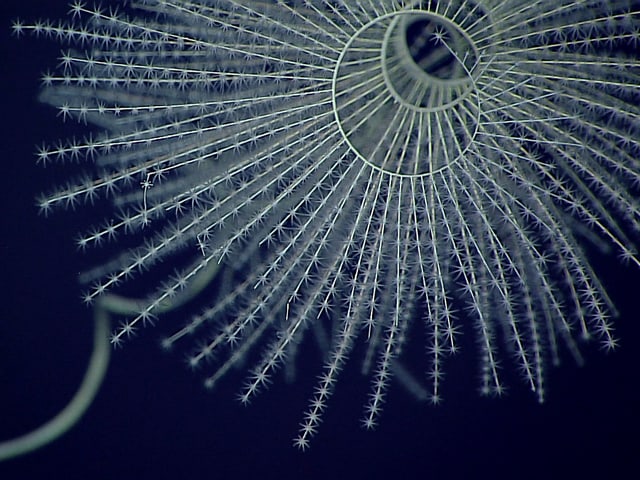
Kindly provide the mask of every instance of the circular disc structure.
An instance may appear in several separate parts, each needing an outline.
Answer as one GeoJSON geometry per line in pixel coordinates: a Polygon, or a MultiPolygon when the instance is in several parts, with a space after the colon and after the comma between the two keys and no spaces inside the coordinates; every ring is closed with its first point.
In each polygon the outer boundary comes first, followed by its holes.
{"type": "Polygon", "coordinates": [[[376,18],[355,32],[341,53],[334,76],[333,89],[333,100],[337,123],[345,139],[355,154],[371,166],[391,174],[409,176],[425,175],[445,167],[463,155],[476,134],[479,112],[478,97],[474,90],[474,73],[479,61],[477,49],[472,40],[460,27],[441,15],[419,10],[402,10],[376,18]]]}

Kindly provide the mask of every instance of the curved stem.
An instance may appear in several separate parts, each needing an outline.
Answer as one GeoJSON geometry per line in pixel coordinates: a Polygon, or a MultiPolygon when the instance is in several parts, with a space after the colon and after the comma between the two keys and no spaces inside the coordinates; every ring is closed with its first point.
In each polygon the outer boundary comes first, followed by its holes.
{"type": "MultiPolygon", "coordinates": [[[[33,431],[19,437],[0,443],[0,461],[11,459],[38,449],[57,439],[73,427],[86,411],[91,404],[104,379],[110,358],[110,315],[130,315],[138,312],[144,300],[125,297],[114,294],[107,294],[98,300],[94,310],[94,318],[95,324],[93,350],[88,367],[78,390],[67,406],[53,418],[33,431]]],[[[203,290],[219,272],[221,266],[213,261],[194,279],[189,288],[182,292],[172,301],[158,307],[158,313],[168,312],[188,302],[203,290]]]]}
{"type": "Polygon", "coordinates": [[[0,461],[10,459],[28,453],[41,447],[60,437],[74,425],[90,406],[105,376],[109,361],[111,349],[109,343],[109,314],[105,308],[97,306],[95,310],[95,325],[93,350],[88,367],[78,390],[67,406],[53,418],[35,430],[22,436],[0,443],[0,461]]]}

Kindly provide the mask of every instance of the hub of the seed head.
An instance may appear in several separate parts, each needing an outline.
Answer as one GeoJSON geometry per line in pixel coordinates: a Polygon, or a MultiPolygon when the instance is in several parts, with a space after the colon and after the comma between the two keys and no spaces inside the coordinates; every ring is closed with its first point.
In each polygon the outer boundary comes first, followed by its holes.
{"type": "Polygon", "coordinates": [[[371,166],[391,174],[406,176],[419,176],[429,174],[446,167],[464,155],[477,130],[478,107],[473,74],[479,59],[479,54],[470,36],[461,27],[442,15],[422,10],[403,10],[378,17],[354,34],[341,53],[333,80],[333,104],[338,125],[345,140],[353,152],[371,166]]]}

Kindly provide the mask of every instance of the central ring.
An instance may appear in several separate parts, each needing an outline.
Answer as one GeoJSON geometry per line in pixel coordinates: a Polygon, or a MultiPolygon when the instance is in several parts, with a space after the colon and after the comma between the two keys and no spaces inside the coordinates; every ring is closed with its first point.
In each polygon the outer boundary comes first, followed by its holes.
{"type": "Polygon", "coordinates": [[[447,18],[436,13],[419,10],[404,10],[380,16],[362,27],[350,38],[341,53],[334,71],[332,98],[336,121],[345,141],[356,155],[373,168],[398,176],[420,176],[429,175],[449,166],[466,153],[477,132],[479,114],[478,97],[473,75],[479,60],[479,54],[471,38],[463,29],[447,18]]]}

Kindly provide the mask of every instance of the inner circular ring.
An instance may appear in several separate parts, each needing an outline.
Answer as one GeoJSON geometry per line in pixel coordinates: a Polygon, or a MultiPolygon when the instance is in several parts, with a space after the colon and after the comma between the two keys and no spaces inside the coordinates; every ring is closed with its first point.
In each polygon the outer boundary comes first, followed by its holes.
{"type": "Polygon", "coordinates": [[[384,36],[381,62],[385,80],[387,87],[397,101],[409,108],[428,110],[445,109],[462,100],[473,91],[473,79],[471,75],[471,71],[478,57],[478,51],[473,41],[466,32],[448,18],[434,13],[415,10],[396,12],[384,36]],[[438,57],[438,50],[447,52],[458,69],[458,75],[445,77],[429,73],[424,65],[420,65],[416,60],[407,39],[410,27],[420,21],[429,23],[433,26],[432,41],[440,36],[444,39],[437,45],[432,45],[430,51],[432,57],[438,57]],[[414,61],[407,61],[403,72],[416,82],[421,82],[431,86],[433,90],[455,90],[459,93],[453,98],[437,103],[432,102],[421,104],[416,104],[408,101],[398,89],[388,68],[389,58],[393,53],[414,61]],[[456,37],[454,41],[455,45],[449,46],[445,39],[447,35],[456,37]],[[401,34],[393,38],[398,29],[401,34]],[[460,58],[460,54],[466,54],[466,57],[460,58]]]}

